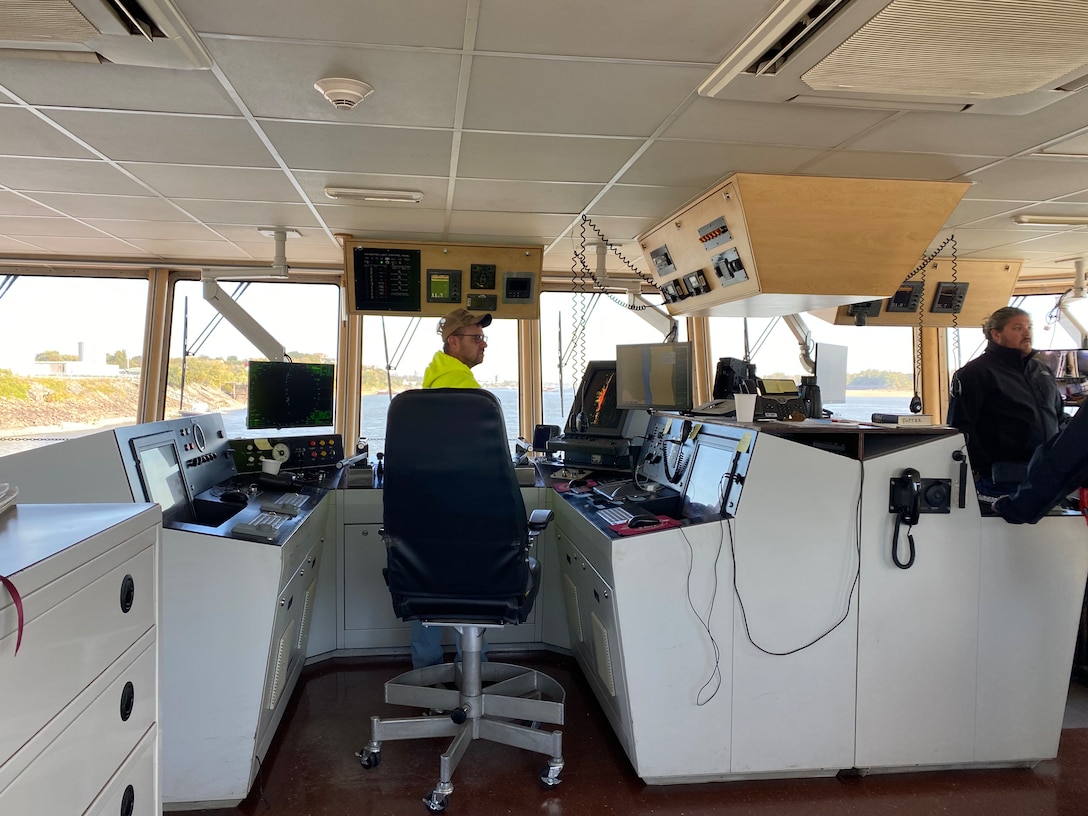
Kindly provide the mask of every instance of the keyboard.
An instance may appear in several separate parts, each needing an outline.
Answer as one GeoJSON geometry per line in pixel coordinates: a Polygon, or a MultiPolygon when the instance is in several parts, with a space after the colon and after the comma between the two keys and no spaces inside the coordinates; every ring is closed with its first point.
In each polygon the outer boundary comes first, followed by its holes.
{"type": "Polygon", "coordinates": [[[298,515],[308,500],[306,495],[295,493],[291,493],[282,496],[274,502],[268,501],[262,502],[260,506],[261,511],[281,514],[293,517],[298,515]]]}
{"type": "Polygon", "coordinates": [[[251,522],[235,524],[231,529],[232,536],[239,538],[266,543],[274,543],[279,536],[279,529],[288,517],[261,511],[251,522]]]}
{"type": "Polygon", "coordinates": [[[613,507],[611,508],[605,508],[597,511],[596,515],[609,526],[626,522],[633,517],[631,513],[622,507],[613,507]]]}

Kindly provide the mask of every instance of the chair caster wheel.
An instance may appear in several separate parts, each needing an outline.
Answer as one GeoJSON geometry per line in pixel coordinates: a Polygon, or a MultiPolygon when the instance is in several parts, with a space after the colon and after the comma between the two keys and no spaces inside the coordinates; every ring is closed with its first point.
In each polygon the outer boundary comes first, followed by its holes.
{"type": "Polygon", "coordinates": [[[381,752],[371,750],[364,748],[357,752],[356,755],[358,757],[363,768],[368,770],[376,768],[381,764],[381,752]]]}
{"type": "Polygon", "coordinates": [[[543,788],[550,789],[557,787],[563,781],[558,777],[562,767],[549,766],[544,766],[539,775],[539,780],[543,788]]]}
{"type": "Polygon", "coordinates": [[[449,802],[449,796],[446,794],[441,794],[433,792],[422,800],[429,812],[437,813],[445,811],[449,802]]]}

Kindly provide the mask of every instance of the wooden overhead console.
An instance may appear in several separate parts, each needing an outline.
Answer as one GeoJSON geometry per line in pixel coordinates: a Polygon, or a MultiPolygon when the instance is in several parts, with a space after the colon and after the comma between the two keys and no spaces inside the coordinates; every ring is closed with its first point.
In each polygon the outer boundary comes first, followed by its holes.
{"type": "Polygon", "coordinates": [[[928,327],[980,327],[990,314],[1009,304],[1022,264],[1021,260],[982,260],[939,257],[902,282],[890,297],[865,301],[815,313],[821,318],[838,325],[862,325],[928,327]]]}
{"type": "Polygon", "coordinates": [[[656,282],[663,288],[669,313],[677,315],[770,316],[821,309],[892,296],[922,256],[970,185],[964,182],[951,182],[740,174],[733,175],[638,238],[656,282]]]}
{"type": "Polygon", "coordinates": [[[398,315],[439,317],[459,307],[475,312],[490,313],[497,318],[539,318],[539,298],[544,247],[395,242],[365,239],[347,239],[344,244],[349,313],[357,314],[398,315]]]}

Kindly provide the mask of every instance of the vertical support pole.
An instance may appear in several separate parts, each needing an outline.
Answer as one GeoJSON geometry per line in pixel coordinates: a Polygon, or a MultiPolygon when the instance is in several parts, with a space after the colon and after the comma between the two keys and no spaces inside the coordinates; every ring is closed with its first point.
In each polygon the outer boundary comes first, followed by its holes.
{"type": "Polygon", "coordinates": [[[933,415],[935,423],[943,424],[947,418],[950,377],[947,344],[947,329],[933,327],[913,328],[914,360],[921,360],[920,389],[924,412],[933,415]]]}
{"type": "Polygon", "coordinates": [[[711,384],[716,365],[712,359],[711,354],[709,332],[709,318],[700,316],[688,316],[686,320],[686,330],[688,339],[692,344],[693,388],[693,404],[699,406],[711,400],[711,384]]]}
{"type": "Polygon", "coordinates": [[[519,434],[523,439],[532,440],[535,425],[543,422],[543,388],[541,336],[539,318],[518,320],[519,378],[520,385],[518,398],[520,420],[519,434]]]}

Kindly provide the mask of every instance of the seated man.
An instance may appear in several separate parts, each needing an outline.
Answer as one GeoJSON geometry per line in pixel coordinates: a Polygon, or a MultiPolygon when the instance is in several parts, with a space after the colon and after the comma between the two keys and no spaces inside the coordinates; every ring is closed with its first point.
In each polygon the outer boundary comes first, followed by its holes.
{"type": "Polygon", "coordinates": [[[983,354],[962,367],[953,377],[949,424],[964,432],[971,464],[979,491],[993,495],[1011,492],[1023,477],[1023,470],[1036,448],[1054,436],[1067,421],[1057,385],[1051,372],[1034,358],[1031,321],[1027,311],[1014,307],[1005,307],[994,312],[983,325],[988,344],[983,354]]]}
{"type": "Polygon", "coordinates": [[[1083,406],[1061,432],[1036,450],[1028,466],[1027,477],[1011,495],[1001,496],[993,505],[994,511],[1011,523],[1035,523],[1068,494],[1079,487],[1088,486],[1088,412],[1083,406]]]}

